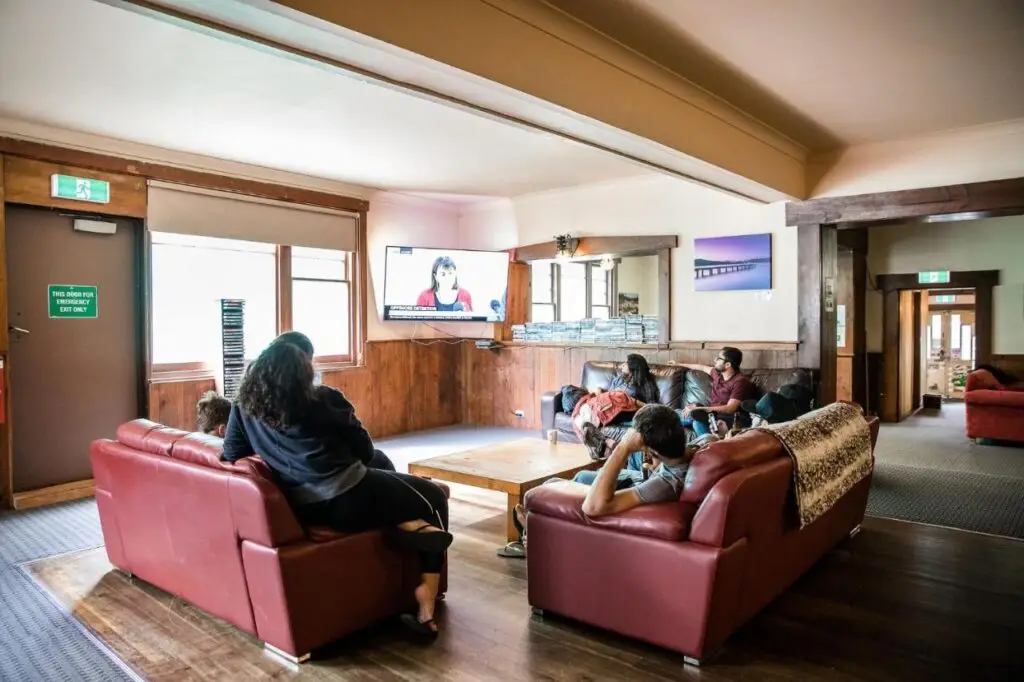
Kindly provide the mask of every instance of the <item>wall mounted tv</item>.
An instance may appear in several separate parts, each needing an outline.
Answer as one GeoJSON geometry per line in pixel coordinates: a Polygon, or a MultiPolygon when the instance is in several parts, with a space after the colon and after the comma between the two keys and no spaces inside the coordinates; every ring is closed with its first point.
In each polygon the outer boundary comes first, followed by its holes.
{"type": "Polygon", "coordinates": [[[389,246],[386,250],[384,291],[384,321],[468,321],[499,322],[505,320],[505,303],[510,255],[503,251],[497,252],[434,248],[389,246]]]}

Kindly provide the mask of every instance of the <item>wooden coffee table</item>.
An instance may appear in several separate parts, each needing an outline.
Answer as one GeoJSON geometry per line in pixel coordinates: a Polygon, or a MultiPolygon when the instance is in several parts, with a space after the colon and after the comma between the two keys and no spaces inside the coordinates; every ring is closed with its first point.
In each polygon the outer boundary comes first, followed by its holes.
{"type": "Polygon", "coordinates": [[[592,460],[586,447],[582,444],[560,443],[552,444],[545,440],[527,438],[506,443],[478,448],[410,463],[408,469],[410,474],[503,492],[508,495],[507,537],[510,542],[519,538],[512,520],[512,511],[528,490],[554,477],[570,478],[579,471],[598,469],[602,462],[592,460]]]}

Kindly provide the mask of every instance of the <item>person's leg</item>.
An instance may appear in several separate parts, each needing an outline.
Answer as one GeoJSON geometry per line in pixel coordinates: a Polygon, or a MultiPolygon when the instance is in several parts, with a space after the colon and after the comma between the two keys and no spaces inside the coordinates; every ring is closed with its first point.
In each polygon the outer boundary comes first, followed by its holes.
{"type": "Polygon", "coordinates": [[[391,471],[397,471],[393,463],[385,453],[378,449],[374,449],[374,454],[367,466],[368,468],[391,471]]]}
{"type": "Polygon", "coordinates": [[[592,485],[598,475],[598,471],[585,470],[578,472],[574,477],[572,481],[586,485],[592,485]]]}
{"type": "Polygon", "coordinates": [[[692,429],[698,438],[706,435],[710,433],[710,429],[707,423],[695,420],[691,417],[683,417],[683,410],[677,408],[676,412],[679,416],[682,425],[692,429]]]}

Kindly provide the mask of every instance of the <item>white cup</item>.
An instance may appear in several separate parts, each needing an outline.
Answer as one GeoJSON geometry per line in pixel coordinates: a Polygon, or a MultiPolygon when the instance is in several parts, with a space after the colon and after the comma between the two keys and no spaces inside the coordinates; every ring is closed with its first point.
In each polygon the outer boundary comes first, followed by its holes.
{"type": "Polygon", "coordinates": [[[551,429],[547,431],[547,438],[548,442],[553,444],[558,442],[558,433],[556,429],[551,429]]]}

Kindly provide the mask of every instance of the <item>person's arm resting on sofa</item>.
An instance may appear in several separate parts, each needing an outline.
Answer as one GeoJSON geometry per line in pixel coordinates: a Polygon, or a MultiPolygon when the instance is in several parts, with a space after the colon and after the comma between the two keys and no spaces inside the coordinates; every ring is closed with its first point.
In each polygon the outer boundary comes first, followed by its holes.
{"type": "Polygon", "coordinates": [[[608,458],[591,487],[582,505],[582,510],[587,516],[594,517],[618,513],[638,506],[643,503],[633,488],[616,490],[618,475],[625,465],[630,454],[645,447],[638,431],[630,429],[608,458]]]}

